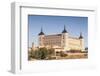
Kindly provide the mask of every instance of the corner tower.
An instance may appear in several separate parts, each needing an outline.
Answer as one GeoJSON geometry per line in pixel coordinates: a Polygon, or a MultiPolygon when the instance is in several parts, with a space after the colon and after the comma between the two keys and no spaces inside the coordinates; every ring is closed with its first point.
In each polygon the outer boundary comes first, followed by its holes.
{"type": "Polygon", "coordinates": [[[42,28],[41,26],[41,30],[39,34],[38,33],[39,37],[39,46],[42,47],[44,46],[44,42],[43,44],[44,38],[44,33],[42,28]]]}
{"type": "Polygon", "coordinates": [[[85,47],[84,49],[84,39],[82,35],[82,32],[81,32],[79,37],[80,41],[80,50],[83,51],[84,51],[85,47]]]}
{"type": "Polygon", "coordinates": [[[62,32],[62,44],[61,45],[63,49],[64,47],[64,51],[70,50],[68,48],[68,33],[66,29],[66,26],[64,24],[64,28],[62,32]]]}

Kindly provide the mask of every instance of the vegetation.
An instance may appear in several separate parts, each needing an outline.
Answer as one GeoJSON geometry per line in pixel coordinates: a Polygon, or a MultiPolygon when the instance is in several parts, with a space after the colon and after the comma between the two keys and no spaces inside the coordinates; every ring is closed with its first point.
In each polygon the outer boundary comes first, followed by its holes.
{"type": "Polygon", "coordinates": [[[75,53],[81,53],[81,50],[71,50],[68,52],[75,53]]]}
{"type": "Polygon", "coordinates": [[[88,50],[88,47],[86,47],[85,50],[88,50]]]}
{"type": "Polygon", "coordinates": [[[49,49],[48,49],[44,47],[45,48],[38,48],[37,50],[33,50],[31,49],[28,53],[28,59],[31,60],[48,60],[61,59],[74,59],[87,58],[88,56],[88,51],[72,50],[66,52],[62,51],[56,52],[55,51],[53,48],[49,49]],[[77,53],[78,53],[78,54],[77,55],[77,53]]]}
{"type": "Polygon", "coordinates": [[[55,53],[54,49],[50,48],[52,49],[40,48],[37,50],[32,50],[30,54],[29,53],[29,58],[32,57],[30,58],[39,59],[44,59],[51,58],[51,56],[55,55],[55,53]]]}
{"type": "Polygon", "coordinates": [[[62,57],[64,57],[69,56],[62,51],[60,53],[61,58],[62,57]]]}

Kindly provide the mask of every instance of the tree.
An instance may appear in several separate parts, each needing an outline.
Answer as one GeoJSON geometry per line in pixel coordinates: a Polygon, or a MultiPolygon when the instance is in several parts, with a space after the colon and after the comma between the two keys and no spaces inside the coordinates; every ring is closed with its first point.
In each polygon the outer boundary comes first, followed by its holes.
{"type": "Polygon", "coordinates": [[[55,51],[52,47],[51,49],[48,49],[48,55],[55,55],[55,51]]]}
{"type": "Polygon", "coordinates": [[[47,57],[48,53],[47,49],[45,48],[39,48],[39,49],[32,52],[32,57],[36,59],[45,59],[47,57]]]}
{"type": "Polygon", "coordinates": [[[53,55],[55,55],[55,52],[53,48],[49,49],[48,49],[44,47],[45,48],[40,48],[37,50],[32,51],[31,56],[32,58],[37,59],[47,59],[53,55]]]}
{"type": "Polygon", "coordinates": [[[65,57],[69,55],[66,54],[62,51],[60,51],[60,55],[61,57],[65,57]]]}
{"type": "Polygon", "coordinates": [[[86,47],[85,50],[88,51],[88,47],[86,47]]]}
{"type": "Polygon", "coordinates": [[[39,49],[40,55],[40,59],[46,59],[46,58],[48,55],[48,50],[45,48],[41,48],[39,49]]]}

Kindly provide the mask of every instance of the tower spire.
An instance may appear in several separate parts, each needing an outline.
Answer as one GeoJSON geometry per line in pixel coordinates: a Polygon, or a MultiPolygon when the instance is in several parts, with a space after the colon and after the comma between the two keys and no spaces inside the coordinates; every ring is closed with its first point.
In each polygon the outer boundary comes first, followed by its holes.
{"type": "Polygon", "coordinates": [[[79,39],[82,39],[83,38],[82,33],[81,31],[80,34],[79,39]]]}
{"type": "Polygon", "coordinates": [[[41,28],[41,32],[43,32],[42,26],[41,28]]]}
{"type": "Polygon", "coordinates": [[[63,29],[62,33],[68,33],[66,29],[66,26],[64,24],[64,31],[63,29]]]}
{"type": "Polygon", "coordinates": [[[44,35],[44,33],[42,27],[41,28],[41,32],[37,35],[44,35]]]}
{"type": "Polygon", "coordinates": [[[66,26],[64,24],[64,30],[66,30],[66,26]]]}

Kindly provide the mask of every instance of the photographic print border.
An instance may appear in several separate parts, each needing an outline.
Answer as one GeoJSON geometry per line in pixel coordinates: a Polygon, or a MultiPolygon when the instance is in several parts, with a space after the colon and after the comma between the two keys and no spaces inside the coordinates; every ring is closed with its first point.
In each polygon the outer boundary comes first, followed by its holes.
{"type": "Polygon", "coordinates": [[[86,49],[87,48],[88,50],[88,40],[87,42],[88,38],[88,17],[74,16],[57,16],[53,15],[55,16],[49,15],[30,15],[29,13],[28,18],[28,59],[29,61],[40,60],[54,60],[71,59],[81,59],[88,58],[88,53],[86,49]],[[68,34],[69,39],[72,38],[71,41],[73,38],[73,41],[69,42],[68,46],[74,46],[72,47],[68,47],[71,49],[67,49],[62,46],[60,42],[61,42],[60,38],[61,38],[62,33],[61,30],[63,31],[65,27],[65,29],[66,33],[65,31],[64,33],[68,34]],[[42,35],[39,35],[41,31],[38,29],[42,29],[43,34],[45,39],[48,39],[44,41],[44,46],[40,46],[39,43],[40,41],[39,37],[42,35]],[[83,45],[79,44],[80,40],[81,39],[82,39],[82,41],[83,45]],[[48,50],[48,53],[51,49],[52,53],[53,54],[46,53],[48,50]],[[45,49],[45,51],[39,52],[39,50],[45,49]],[[42,55],[46,58],[42,59],[41,59],[41,55],[42,55]],[[50,28],[52,33],[48,33],[48,29],[50,32],[50,28]],[[38,53],[40,54],[39,55],[35,54],[37,55],[33,54],[37,52],[38,53]],[[79,46],[83,46],[83,50],[81,47],[79,46]],[[60,49],[54,49],[58,47],[60,49]],[[78,55],[73,55],[76,53],[78,55]],[[60,37],[59,38],[56,38],[57,37],[59,36],[60,37]],[[52,38],[52,34],[53,36],[54,38],[52,38]],[[57,30],[58,30],[60,31],[58,32],[57,30]],[[57,28],[58,26],[58,29],[56,29],[57,28]],[[49,39],[47,38],[50,37],[49,39]],[[57,41],[55,40],[58,39],[57,41]],[[73,42],[76,41],[75,43],[73,42]],[[75,47],[77,48],[72,48],[75,47]],[[59,25],[58,23],[59,21],[59,25]],[[49,30],[48,28],[49,26],[49,30]],[[62,29],[60,29],[61,27],[62,29]],[[55,32],[56,30],[57,32],[55,32]],[[77,42],[76,40],[77,38],[77,42]],[[36,31],[38,32],[35,32],[36,31]],[[80,37],[81,35],[81,38],[80,37]],[[61,49],[62,48],[64,49],[61,49]],[[72,49],[74,50],[71,50],[72,49]]]}

